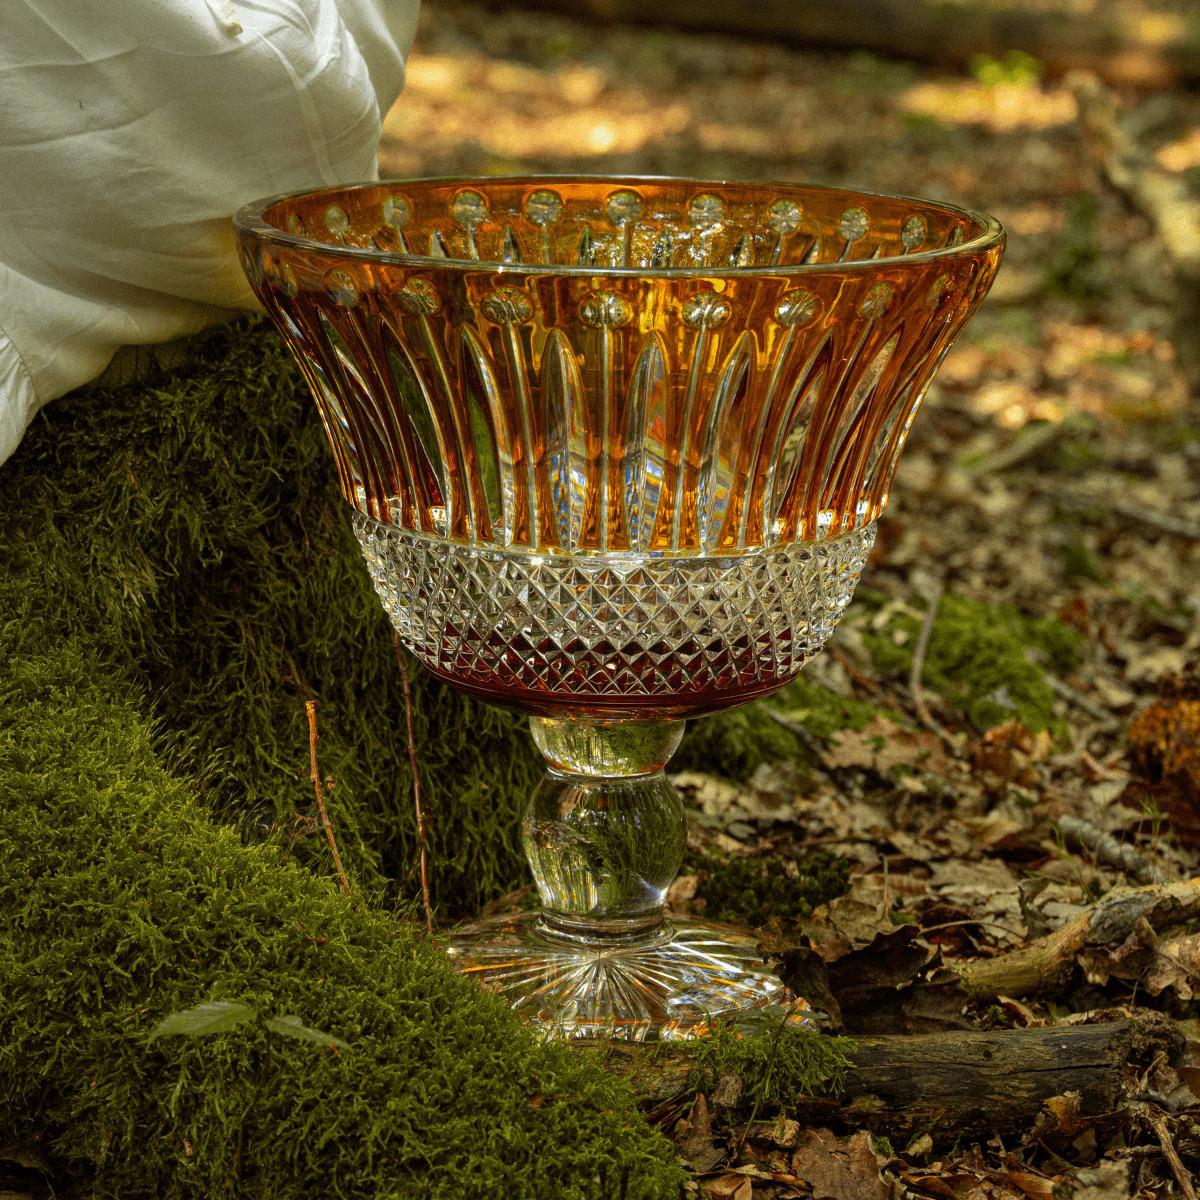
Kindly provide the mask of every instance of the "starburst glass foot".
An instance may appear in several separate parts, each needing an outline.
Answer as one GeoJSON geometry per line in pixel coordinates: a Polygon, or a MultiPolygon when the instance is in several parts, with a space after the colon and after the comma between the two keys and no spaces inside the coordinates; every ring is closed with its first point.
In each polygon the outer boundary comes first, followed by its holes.
{"type": "Polygon", "coordinates": [[[565,934],[535,912],[483,921],[459,928],[451,939],[449,954],[459,970],[509,1001],[515,1012],[549,1038],[610,1037],[633,1041],[680,1040],[707,1034],[710,1019],[783,1002],[784,986],[757,955],[754,938],[713,921],[665,921],[649,933],[603,937],[565,934]]]}
{"type": "Polygon", "coordinates": [[[713,922],[663,920],[663,901],[679,866],[687,836],[683,807],[663,768],[680,742],[683,721],[590,723],[531,717],[533,736],[550,767],[531,800],[522,823],[525,847],[543,905],[541,912],[493,919],[461,928],[452,936],[448,952],[459,970],[502,995],[514,1010],[548,1037],[610,1036],[634,1041],[683,1039],[705,1033],[710,1018],[750,1011],[783,1000],[784,987],[758,956],[754,938],[713,922]]]}

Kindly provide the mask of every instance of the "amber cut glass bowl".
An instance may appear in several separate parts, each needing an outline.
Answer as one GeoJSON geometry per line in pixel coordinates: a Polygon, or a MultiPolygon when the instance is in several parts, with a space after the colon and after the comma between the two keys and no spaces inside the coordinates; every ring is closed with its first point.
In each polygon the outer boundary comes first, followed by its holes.
{"type": "Polygon", "coordinates": [[[541,914],[462,930],[450,944],[454,959],[498,988],[546,1031],[578,1036],[603,1030],[634,1038],[690,1036],[712,1015],[776,999],[780,985],[754,961],[753,942],[715,926],[663,922],[662,901],[683,852],[683,812],[662,771],[686,719],[746,702],[783,687],[822,646],[854,591],[912,419],[941,359],[989,289],[1005,240],[995,220],[943,204],[810,186],[605,177],[392,181],[286,196],[249,205],[235,217],[242,268],[300,364],[320,409],[363,552],[383,604],[402,639],[431,672],[453,686],[525,711],[551,767],[525,818],[525,842],[544,906],[541,914]]]}

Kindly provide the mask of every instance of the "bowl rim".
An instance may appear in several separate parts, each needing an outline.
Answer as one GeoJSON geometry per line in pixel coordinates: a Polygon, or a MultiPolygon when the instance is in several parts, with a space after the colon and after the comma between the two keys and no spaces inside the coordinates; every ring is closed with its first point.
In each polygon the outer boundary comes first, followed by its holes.
{"type": "Polygon", "coordinates": [[[868,271],[959,258],[1004,246],[1008,236],[998,220],[984,213],[944,202],[899,194],[816,184],[762,180],[722,180],[664,175],[620,175],[600,173],[560,173],[492,176],[431,176],[367,181],[291,191],[255,200],[238,208],[231,219],[237,234],[299,250],[315,250],[326,256],[425,269],[468,271],[484,270],[495,274],[554,276],[586,278],[696,278],[818,275],[846,271],[868,271]],[[690,184],[700,191],[731,187],[802,189],[913,203],[970,219],[982,227],[978,235],[955,245],[892,256],[810,264],[692,267],[620,267],[530,263],[502,263],[491,260],[451,258],[346,246],[287,232],[267,223],[262,215],[268,207],[290,200],[324,194],[334,196],[372,188],[440,184],[479,188],[486,183],[523,184],[535,188],[559,183],[595,181],[615,186],[690,184]]]}

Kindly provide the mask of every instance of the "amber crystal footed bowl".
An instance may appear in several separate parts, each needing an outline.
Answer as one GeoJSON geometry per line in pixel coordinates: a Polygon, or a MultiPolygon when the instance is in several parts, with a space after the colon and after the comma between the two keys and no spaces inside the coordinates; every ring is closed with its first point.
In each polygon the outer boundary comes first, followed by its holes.
{"type": "Polygon", "coordinates": [[[550,767],[524,818],[525,844],[544,908],[460,929],[449,941],[450,956],[552,1036],[693,1037],[711,1018],[779,1000],[783,987],[756,957],[753,939],[710,922],[663,920],[663,903],[686,841],[683,807],[663,772],[687,719],[740,704],[783,687],[822,646],[853,594],[913,416],[941,359],[989,289],[1005,238],[994,219],[932,202],[806,186],[636,178],[549,177],[381,182],[270,199],[243,208],[235,219],[243,270],[311,383],[374,584],[400,637],[434,675],[455,687],[524,711],[550,767]]]}

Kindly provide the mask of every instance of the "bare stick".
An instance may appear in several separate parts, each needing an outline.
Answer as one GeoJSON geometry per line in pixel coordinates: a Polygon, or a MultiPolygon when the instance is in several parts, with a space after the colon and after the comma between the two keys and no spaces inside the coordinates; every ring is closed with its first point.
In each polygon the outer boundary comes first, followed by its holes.
{"type": "Polygon", "coordinates": [[[417,761],[411,692],[406,668],[401,651],[401,642],[398,632],[394,636],[394,649],[400,674],[405,702],[408,752],[412,777],[413,793],[419,841],[419,857],[423,904],[427,932],[431,937],[433,933],[433,920],[427,876],[427,831],[421,803],[421,791],[417,761]]]}
{"type": "Polygon", "coordinates": [[[1165,1117],[1162,1113],[1144,1104],[1138,1104],[1139,1114],[1157,1136],[1163,1155],[1167,1161],[1186,1200],[1197,1200],[1191,1176],[1182,1162],[1174,1146],[1165,1117]]]}
{"type": "Polygon", "coordinates": [[[316,723],[315,702],[310,700],[306,702],[309,730],[311,779],[314,786],[318,807],[343,890],[348,897],[352,891],[340,857],[324,801],[323,790],[318,768],[317,749],[318,736],[316,723]]]}
{"type": "Polygon", "coordinates": [[[953,756],[959,757],[960,749],[949,731],[932,716],[924,699],[921,682],[925,659],[934,624],[944,591],[944,582],[940,578],[936,583],[933,593],[928,599],[928,605],[914,652],[909,681],[909,687],[916,713],[923,724],[940,738],[953,756]]]}
{"type": "Polygon", "coordinates": [[[1099,720],[1105,728],[1119,727],[1120,722],[1111,712],[1047,672],[1044,672],[1044,679],[1050,689],[1073,705],[1099,720]]]}

